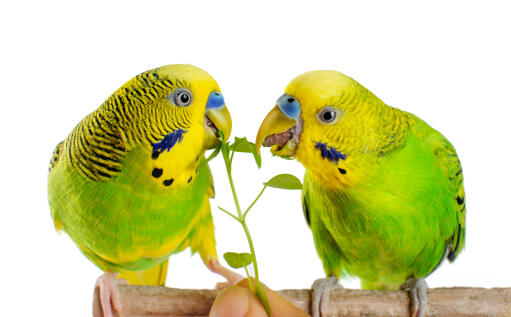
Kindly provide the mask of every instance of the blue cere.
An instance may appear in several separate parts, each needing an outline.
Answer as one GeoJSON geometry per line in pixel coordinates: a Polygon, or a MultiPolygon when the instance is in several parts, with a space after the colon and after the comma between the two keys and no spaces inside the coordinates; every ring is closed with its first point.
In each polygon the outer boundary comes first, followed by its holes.
{"type": "Polygon", "coordinates": [[[178,129],[173,131],[173,132],[166,135],[165,136],[160,142],[154,143],[152,144],[153,148],[153,158],[158,157],[158,156],[161,152],[168,151],[177,143],[179,142],[179,143],[183,140],[183,136],[186,131],[185,131],[181,129],[178,129]]]}
{"type": "Polygon", "coordinates": [[[298,101],[295,97],[285,94],[284,94],[277,100],[277,104],[281,111],[287,116],[292,119],[298,119],[301,109],[300,110],[300,105],[298,101]]]}
{"type": "Polygon", "coordinates": [[[326,143],[317,142],[315,148],[320,149],[322,157],[331,161],[332,162],[338,163],[339,159],[346,160],[347,156],[345,154],[341,153],[336,149],[333,147],[328,147],[326,143]]]}
{"type": "Polygon", "coordinates": [[[206,109],[212,109],[221,108],[224,104],[224,99],[223,95],[219,92],[214,92],[210,93],[206,106],[206,109]]]}

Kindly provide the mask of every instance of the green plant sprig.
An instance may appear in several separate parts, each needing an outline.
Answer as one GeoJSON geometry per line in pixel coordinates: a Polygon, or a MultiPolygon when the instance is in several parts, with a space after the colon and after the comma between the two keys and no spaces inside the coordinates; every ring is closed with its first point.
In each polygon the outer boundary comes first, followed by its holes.
{"type": "Polygon", "coordinates": [[[245,138],[240,138],[236,137],[234,143],[231,145],[224,140],[223,134],[220,132],[221,143],[206,160],[209,161],[220,153],[222,153],[226,169],[231,190],[236,207],[237,215],[219,206],[218,208],[241,224],[246,235],[249,246],[250,253],[244,253],[226,252],[223,257],[231,267],[236,269],[243,267],[247,276],[250,290],[256,295],[264,307],[268,315],[270,315],[270,308],[264,288],[260,282],[257,262],[252,238],[246,223],[246,218],[248,213],[259,199],[262,195],[267,187],[271,187],[285,189],[301,189],[302,185],[299,179],[292,175],[288,174],[282,174],[275,176],[265,183],[263,183],[263,187],[255,199],[244,212],[242,212],[234,184],[232,173],[232,164],[235,152],[248,153],[252,153],[258,168],[261,168],[261,157],[256,151],[254,143],[250,142],[245,138]],[[251,278],[247,266],[253,262],[255,285],[252,285],[251,278]]]}

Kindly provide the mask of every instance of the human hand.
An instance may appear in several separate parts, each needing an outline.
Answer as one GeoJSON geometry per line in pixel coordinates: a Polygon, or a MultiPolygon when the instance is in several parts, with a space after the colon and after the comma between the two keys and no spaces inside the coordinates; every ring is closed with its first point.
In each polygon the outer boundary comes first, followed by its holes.
{"type": "MultiPolygon", "coordinates": [[[[256,296],[250,291],[247,278],[222,291],[216,298],[210,312],[209,317],[267,317],[266,312],[256,296]]],[[[305,317],[309,315],[297,307],[278,293],[266,288],[265,289],[271,309],[271,317],[305,317]]]]}

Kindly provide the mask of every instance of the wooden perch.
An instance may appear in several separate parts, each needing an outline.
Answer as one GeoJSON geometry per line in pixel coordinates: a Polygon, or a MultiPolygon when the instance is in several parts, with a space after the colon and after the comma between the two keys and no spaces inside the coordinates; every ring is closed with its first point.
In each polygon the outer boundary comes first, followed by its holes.
{"type": "MultiPolygon", "coordinates": [[[[178,289],[162,287],[119,285],[116,307],[121,317],[164,316],[207,316],[218,291],[211,290],[178,289]]],[[[491,289],[477,288],[437,288],[428,290],[427,316],[447,316],[451,317],[464,316],[496,316],[511,317],[511,288],[495,288],[491,289]]],[[[360,316],[409,316],[409,302],[407,293],[403,291],[375,291],[344,289],[338,289],[330,293],[325,317],[341,316],[345,317],[360,316]]],[[[278,292],[310,314],[310,302],[311,290],[283,290],[278,292]]],[[[101,316],[97,295],[95,291],[94,298],[94,316],[101,316]]]]}

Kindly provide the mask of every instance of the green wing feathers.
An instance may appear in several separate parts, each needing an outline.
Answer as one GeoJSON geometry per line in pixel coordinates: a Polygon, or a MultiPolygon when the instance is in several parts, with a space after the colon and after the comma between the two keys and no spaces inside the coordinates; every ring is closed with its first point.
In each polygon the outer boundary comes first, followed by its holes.
{"type": "Polygon", "coordinates": [[[419,121],[403,145],[389,154],[377,157],[380,162],[375,175],[357,187],[334,190],[323,183],[308,170],[305,175],[302,196],[302,206],[305,218],[312,231],[317,251],[327,275],[344,273],[361,277],[365,284],[396,288],[409,276],[424,277],[431,273],[442,260],[445,254],[452,262],[463,248],[465,237],[465,196],[460,162],[453,147],[441,134],[419,121]],[[387,270],[388,276],[380,275],[387,270]]]}
{"type": "Polygon", "coordinates": [[[457,218],[458,226],[454,231],[449,251],[447,256],[450,261],[454,261],[463,248],[465,241],[465,217],[466,211],[465,196],[462,169],[460,161],[453,146],[445,137],[439,135],[432,139],[434,149],[433,153],[446,178],[448,179],[452,195],[451,199],[456,202],[456,208],[455,209],[457,218]]]}
{"type": "Polygon", "coordinates": [[[305,189],[303,189],[301,194],[302,208],[303,213],[307,224],[309,227],[310,229],[311,223],[310,214],[310,210],[309,208],[305,189]]]}

